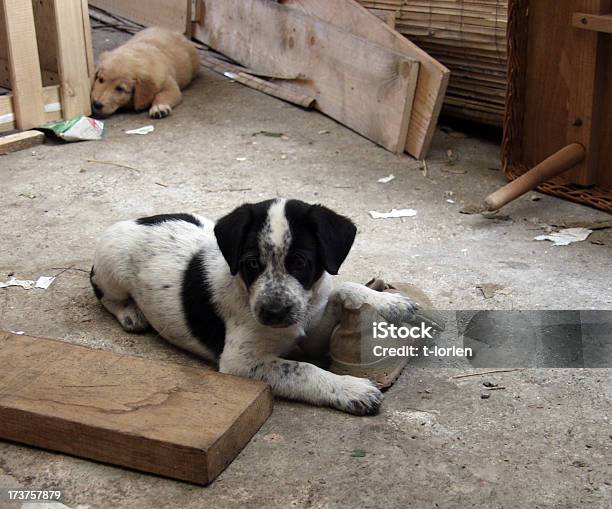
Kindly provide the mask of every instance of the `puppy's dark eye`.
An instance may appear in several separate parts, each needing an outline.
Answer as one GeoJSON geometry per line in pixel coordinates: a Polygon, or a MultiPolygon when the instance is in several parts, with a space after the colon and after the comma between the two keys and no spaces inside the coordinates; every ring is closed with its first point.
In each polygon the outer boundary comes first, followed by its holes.
{"type": "Polygon", "coordinates": [[[102,84],[103,82],[104,84],[104,79],[100,77],[98,77],[98,82],[102,84]]]}
{"type": "Polygon", "coordinates": [[[257,271],[260,269],[260,265],[259,261],[255,258],[248,258],[243,262],[245,268],[251,271],[257,271]]]}
{"type": "Polygon", "coordinates": [[[306,269],[308,265],[308,260],[304,256],[300,255],[292,255],[287,261],[287,265],[290,270],[297,271],[301,271],[306,269]]]}
{"type": "Polygon", "coordinates": [[[120,86],[117,86],[115,89],[117,92],[122,93],[128,92],[127,91],[124,87],[120,86]]]}

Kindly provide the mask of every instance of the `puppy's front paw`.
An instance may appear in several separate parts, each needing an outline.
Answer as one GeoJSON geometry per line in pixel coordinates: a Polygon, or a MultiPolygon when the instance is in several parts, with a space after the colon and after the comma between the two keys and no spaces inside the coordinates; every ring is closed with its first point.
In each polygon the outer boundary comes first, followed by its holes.
{"type": "Polygon", "coordinates": [[[170,114],[172,110],[171,106],[164,104],[156,104],[151,107],[149,111],[149,117],[159,119],[166,117],[170,114]]]}
{"type": "Polygon", "coordinates": [[[374,415],[378,413],[383,399],[383,394],[370,380],[346,375],[339,377],[340,383],[337,389],[339,396],[333,404],[335,408],[352,414],[361,416],[368,415],[374,415]]]}
{"type": "Polygon", "coordinates": [[[394,293],[381,293],[379,298],[377,298],[377,302],[373,304],[377,312],[384,317],[386,321],[396,324],[406,323],[414,320],[415,313],[419,308],[417,303],[411,299],[403,295],[394,293]]]}

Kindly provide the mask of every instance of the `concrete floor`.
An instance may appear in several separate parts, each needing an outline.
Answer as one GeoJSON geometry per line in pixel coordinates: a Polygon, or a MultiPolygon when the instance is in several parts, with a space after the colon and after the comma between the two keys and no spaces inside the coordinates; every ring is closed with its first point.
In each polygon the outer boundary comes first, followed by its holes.
{"type": "MultiPolygon", "coordinates": [[[[466,203],[476,202],[503,183],[497,144],[438,130],[428,161],[428,176],[410,156],[394,156],[319,113],[304,111],[205,71],[184,94],[184,103],[167,119],[151,122],[145,114],[119,114],[107,120],[105,141],[47,145],[0,158],[1,227],[0,281],[12,273],[23,280],[59,273],[61,268],[89,269],[96,236],[113,221],[156,213],[189,210],[217,218],[242,202],[283,195],[325,204],[353,218],[360,228],[357,241],[341,272],[342,279],[364,281],[374,275],[413,282],[425,289],[441,309],[612,309],[612,230],[597,231],[587,241],[560,248],[533,239],[547,225],[565,221],[608,219],[610,215],[534,192],[507,207],[505,221],[458,213],[466,203]],[[367,211],[415,208],[419,215],[410,219],[372,220],[367,211]],[[476,285],[494,282],[512,290],[485,300],[476,285]],[[126,135],[125,130],[153,123],[156,131],[146,136],[126,135]],[[283,132],[289,139],[253,135],[260,131],[283,132]],[[389,184],[377,184],[377,179],[392,173],[397,177],[389,184]],[[117,162],[135,169],[96,163],[91,160],[117,162]],[[447,150],[458,160],[449,166],[447,150]]],[[[408,368],[387,394],[380,416],[359,419],[336,411],[276,400],[274,414],[226,471],[210,487],[204,488],[18,445],[0,442],[0,486],[55,487],[65,489],[67,505],[120,508],[178,506],[186,508],[213,507],[368,507],[609,508],[612,504],[611,376],[609,370],[527,370],[459,380],[451,378],[461,370],[408,368]],[[508,387],[485,400],[479,397],[485,379],[508,387]]],[[[63,272],[48,290],[0,289],[0,328],[57,338],[112,351],[202,366],[201,362],[171,347],[153,335],[125,335],[94,299],[85,271],[71,270],[63,272]]],[[[125,36],[95,30],[95,49],[113,46],[125,36]]]]}

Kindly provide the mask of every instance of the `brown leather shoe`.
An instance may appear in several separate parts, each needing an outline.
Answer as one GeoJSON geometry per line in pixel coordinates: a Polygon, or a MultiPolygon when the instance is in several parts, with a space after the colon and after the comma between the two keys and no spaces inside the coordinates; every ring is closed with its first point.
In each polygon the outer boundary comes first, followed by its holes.
{"type": "MultiPolygon", "coordinates": [[[[384,318],[377,313],[375,309],[365,303],[358,309],[343,308],[340,324],[333,331],[330,342],[331,371],[337,374],[368,378],[377,384],[381,388],[388,388],[394,383],[409,360],[409,356],[388,356],[376,357],[373,352],[373,347],[384,342],[384,346],[389,347],[416,346],[419,340],[403,339],[399,338],[379,340],[373,338],[373,322],[385,322],[384,318]]],[[[441,316],[432,309],[432,302],[423,291],[411,284],[405,283],[387,284],[381,279],[372,279],[366,286],[380,292],[402,293],[418,303],[420,307],[413,323],[418,323],[422,321],[438,330],[444,330],[444,322],[441,316]]]]}

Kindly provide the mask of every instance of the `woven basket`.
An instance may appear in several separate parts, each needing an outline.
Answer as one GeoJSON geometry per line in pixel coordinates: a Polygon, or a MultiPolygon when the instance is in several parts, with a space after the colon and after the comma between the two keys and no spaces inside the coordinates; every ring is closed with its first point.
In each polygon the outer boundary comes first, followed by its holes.
{"type": "MultiPolygon", "coordinates": [[[[506,175],[511,181],[529,170],[532,162],[528,165],[525,161],[523,144],[524,120],[527,90],[525,80],[528,55],[529,17],[529,0],[510,0],[508,15],[508,85],[506,97],[506,109],[504,121],[504,135],[502,145],[502,163],[506,175]]],[[[596,185],[586,187],[567,182],[567,177],[558,177],[539,186],[540,191],[610,212],[612,212],[612,187],[596,185]]],[[[599,162],[600,181],[612,181],[609,177],[612,167],[610,160],[602,157],[599,162]],[[606,171],[607,179],[600,178],[606,171]]],[[[548,26],[547,29],[552,31],[555,27],[548,26]]],[[[612,115],[610,110],[605,115],[612,115]]],[[[607,64],[612,67],[612,61],[607,64]]]]}

